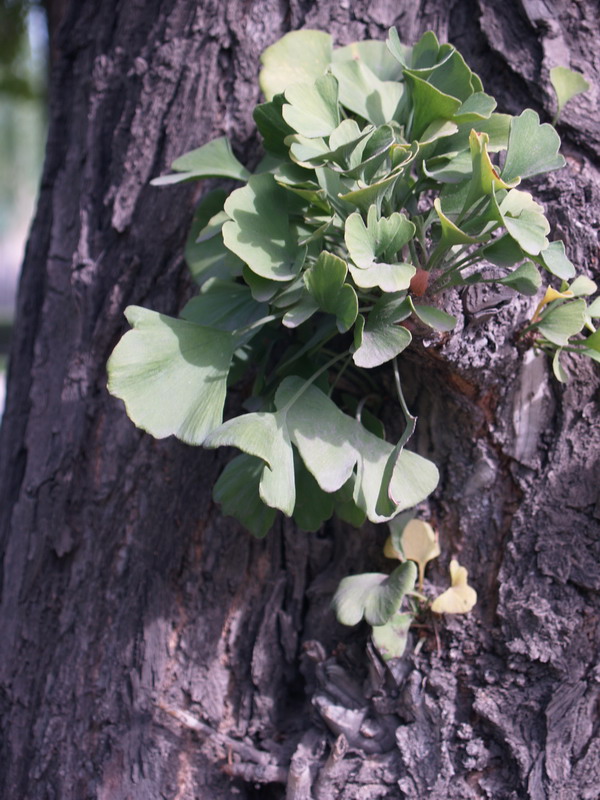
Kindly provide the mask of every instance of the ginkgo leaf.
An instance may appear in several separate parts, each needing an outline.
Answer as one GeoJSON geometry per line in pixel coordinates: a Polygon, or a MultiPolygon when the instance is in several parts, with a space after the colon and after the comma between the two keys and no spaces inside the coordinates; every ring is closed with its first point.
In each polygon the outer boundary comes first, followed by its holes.
{"type": "Polygon", "coordinates": [[[304,273],[304,280],[307,288],[314,301],[323,311],[333,314],[337,319],[338,328],[342,333],[350,329],[355,322],[358,312],[358,299],[355,291],[345,280],[347,273],[347,264],[340,258],[324,251],[319,256],[317,262],[304,273]]]}
{"type": "Polygon", "coordinates": [[[388,217],[378,218],[376,207],[371,206],[368,213],[366,226],[360,213],[353,213],[346,218],[344,237],[351,257],[358,268],[367,269],[379,262],[395,262],[394,257],[398,252],[415,234],[415,226],[402,213],[394,212],[388,217]]]}
{"type": "Polygon", "coordinates": [[[250,173],[236,158],[226,137],[220,137],[176,159],[171,166],[175,173],[157,178],[150,182],[155,186],[162,186],[176,183],[204,178],[215,177],[228,178],[245,181],[250,177],[250,173]]]}
{"type": "Polygon", "coordinates": [[[560,145],[560,137],[552,126],[547,123],[540,124],[538,113],[530,109],[526,109],[522,114],[512,119],[510,129],[506,159],[501,174],[502,180],[507,183],[562,168],[565,164],[565,159],[558,152],[560,145]]]}
{"type": "Polygon", "coordinates": [[[557,97],[557,111],[552,122],[556,123],[564,107],[571,99],[580,94],[589,90],[590,86],[584,76],[580,73],[563,66],[558,66],[550,69],[550,80],[557,97]]]}
{"type": "Polygon", "coordinates": [[[441,614],[460,614],[467,613],[472,610],[477,601],[477,592],[468,583],[468,573],[465,567],[460,566],[457,560],[452,560],[449,567],[451,579],[451,587],[436,598],[431,605],[431,609],[434,613],[441,614]]]}
{"type": "Polygon", "coordinates": [[[300,135],[310,138],[329,136],[340,123],[340,118],[338,102],[338,83],[334,76],[328,74],[318,78],[314,83],[293,84],[285,90],[285,97],[288,102],[282,108],[282,115],[286,123],[300,135]]]}
{"type": "Polygon", "coordinates": [[[551,229],[544,213],[544,208],[534,200],[530,193],[511,188],[499,205],[496,196],[492,193],[492,202],[496,217],[506,228],[509,234],[526,253],[536,256],[548,247],[547,235],[551,229]]]}
{"type": "Polygon", "coordinates": [[[421,590],[423,585],[425,567],[429,561],[439,556],[441,552],[439,546],[437,536],[430,524],[421,520],[413,519],[408,522],[403,531],[400,539],[403,553],[405,558],[416,562],[419,570],[419,586],[421,590]]]}
{"type": "Polygon", "coordinates": [[[300,247],[294,230],[289,218],[289,212],[300,204],[296,198],[278,185],[271,174],[261,174],[251,178],[246,186],[231,193],[224,206],[230,220],[223,225],[223,238],[225,245],[243,261],[259,276],[274,281],[286,281],[294,278],[302,266],[306,253],[306,248],[300,247]]]}
{"type": "Polygon", "coordinates": [[[569,280],[575,276],[575,267],[566,255],[564,242],[559,240],[550,243],[539,255],[535,260],[546,268],[550,272],[563,280],[569,280]]]}
{"type": "Polygon", "coordinates": [[[288,33],[272,45],[264,50],[260,59],[263,66],[259,78],[260,87],[269,102],[274,95],[284,92],[289,86],[299,83],[312,82],[325,73],[332,60],[332,38],[330,34],[314,30],[301,30],[288,33]]]}
{"type": "Polygon", "coordinates": [[[373,643],[384,661],[389,661],[395,658],[400,658],[405,652],[408,640],[408,635],[410,627],[414,619],[413,614],[397,612],[383,625],[372,626],[372,635],[373,643]]]}
{"type": "Polygon", "coordinates": [[[552,308],[546,312],[536,324],[539,331],[547,340],[562,347],[568,346],[570,338],[582,330],[586,322],[587,310],[585,300],[577,299],[552,308]]]}
{"type": "Polygon", "coordinates": [[[260,483],[260,496],[266,504],[291,516],[296,502],[292,443],[296,447],[305,465],[324,492],[333,493],[342,488],[355,473],[353,501],[374,522],[387,521],[401,511],[422,501],[436,487],[439,476],[435,465],[415,453],[404,450],[396,455],[394,446],[369,432],[354,418],[343,413],[328,396],[315,386],[297,377],[283,379],[275,397],[276,411],[245,414],[230,420],[212,432],[206,439],[205,447],[233,446],[262,459],[265,464],[260,483]],[[395,458],[391,478],[386,482],[385,475],[391,458],[395,458]]]}
{"type": "Polygon", "coordinates": [[[136,425],[157,438],[162,438],[172,435],[190,444],[202,444],[209,433],[221,424],[226,392],[226,382],[233,354],[238,344],[231,333],[172,318],[140,307],[130,306],[124,312],[133,329],[125,334],[114,350],[108,362],[108,388],[111,393],[125,402],[128,415],[136,425]]]}
{"type": "Polygon", "coordinates": [[[264,466],[260,459],[243,453],[235,457],[224,469],[213,488],[213,499],[221,505],[221,510],[224,515],[234,517],[251,533],[258,538],[264,538],[274,523],[276,511],[263,503],[259,495],[259,484],[264,466]]]}
{"type": "Polygon", "coordinates": [[[347,577],[341,581],[332,601],[332,606],[340,623],[351,626],[357,624],[364,618],[370,625],[379,626],[388,622],[398,610],[405,594],[413,589],[416,577],[416,567],[410,562],[403,562],[389,576],[381,573],[368,573],[347,577]]]}

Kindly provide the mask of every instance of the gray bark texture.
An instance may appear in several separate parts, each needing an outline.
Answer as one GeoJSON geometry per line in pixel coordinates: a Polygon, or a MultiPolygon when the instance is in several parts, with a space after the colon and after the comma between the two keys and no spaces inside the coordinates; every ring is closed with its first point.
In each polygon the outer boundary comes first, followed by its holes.
{"type": "Polygon", "coordinates": [[[599,21],[595,0],[143,0],[70,0],[56,39],[48,149],[39,202],[23,268],[1,440],[0,783],[4,800],[223,800],[227,798],[476,800],[591,800],[600,797],[599,648],[600,541],[598,375],[592,364],[570,361],[571,382],[565,387],[553,381],[547,360],[514,344],[534,302],[474,293],[446,298],[460,318],[458,334],[423,343],[413,351],[406,371],[410,404],[420,415],[414,447],[440,465],[442,483],[424,511],[441,533],[442,556],[427,574],[432,586],[446,587],[448,560],[458,554],[480,596],[472,614],[430,622],[413,633],[407,656],[386,668],[369,645],[367,628],[339,627],[328,605],[341,576],[381,568],[385,531],[367,527],[359,532],[331,522],[319,534],[304,534],[283,520],[264,542],[253,539],[211,503],[211,487],[227,456],[147,436],[136,429],[106,390],[106,360],[125,328],[123,309],[132,303],[175,314],[191,291],[181,255],[198,188],[148,186],[178,155],[225,133],[242,159],[257,157],[251,112],[259,97],[257,79],[260,51],[289,30],[305,27],[330,31],[338,43],[383,36],[391,24],[408,43],[430,28],[458,46],[505,112],[533,106],[547,121],[554,110],[547,71],[559,63],[584,71],[593,89],[568,107],[559,126],[568,167],[539,181],[534,189],[578,269],[598,278],[598,210],[600,206],[599,21]]]}

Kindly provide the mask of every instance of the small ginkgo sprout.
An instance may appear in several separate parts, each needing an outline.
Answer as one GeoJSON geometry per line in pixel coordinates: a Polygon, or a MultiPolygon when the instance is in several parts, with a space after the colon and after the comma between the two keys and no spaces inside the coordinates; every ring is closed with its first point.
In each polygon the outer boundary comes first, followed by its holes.
{"type": "Polygon", "coordinates": [[[474,588],[468,585],[468,573],[465,567],[459,565],[458,561],[454,559],[450,563],[449,567],[451,579],[451,587],[445,591],[434,600],[431,607],[432,611],[438,614],[463,614],[471,611],[477,601],[477,594],[474,588]]]}

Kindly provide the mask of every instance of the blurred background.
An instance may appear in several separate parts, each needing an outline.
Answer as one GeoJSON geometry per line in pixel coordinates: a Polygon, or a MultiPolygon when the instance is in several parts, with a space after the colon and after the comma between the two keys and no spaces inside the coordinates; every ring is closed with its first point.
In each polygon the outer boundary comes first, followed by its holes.
{"type": "Polygon", "coordinates": [[[46,127],[46,101],[48,62],[48,39],[46,13],[41,3],[34,0],[0,0],[0,416],[4,405],[6,367],[19,273],[27,237],[35,206],[43,159],[46,127]]]}

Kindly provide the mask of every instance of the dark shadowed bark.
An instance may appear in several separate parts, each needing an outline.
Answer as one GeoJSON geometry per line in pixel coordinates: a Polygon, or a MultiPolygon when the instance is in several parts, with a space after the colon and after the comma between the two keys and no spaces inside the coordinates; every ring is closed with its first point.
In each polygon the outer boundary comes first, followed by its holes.
{"type": "MultiPolygon", "coordinates": [[[[174,314],[191,292],[181,254],[195,199],[194,188],[155,189],[148,185],[178,154],[227,133],[241,157],[255,157],[251,109],[258,99],[258,54],[288,30],[306,26],[331,31],[338,43],[383,36],[392,23],[409,43],[429,28],[456,44],[504,110],[517,113],[527,105],[551,117],[548,69],[558,64],[579,68],[597,87],[599,26],[595,1],[393,0],[212,0],[70,1],[56,40],[49,141],[40,198],[23,270],[1,442],[0,782],[5,800],[114,800],[262,798],[356,798],[594,800],[600,791],[598,596],[600,589],[598,376],[591,365],[571,361],[572,380],[565,389],[551,378],[547,361],[515,346],[514,334],[531,311],[529,302],[474,294],[447,297],[463,333],[416,347],[406,369],[411,404],[421,415],[414,447],[437,462],[443,479],[427,510],[440,531],[443,555],[429,579],[442,586],[449,557],[459,553],[481,598],[473,613],[415,633],[407,657],[387,670],[370,650],[367,629],[342,629],[328,607],[341,576],[381,566],[384,531],[367,527],[360,532],[333,523],[311,536],[283,522],[263,541],[255,541],[213,505],[210,490],[225,456],[151,438],[135,429],[106,388],[106,360],[124,329],[123,309],[131,302],[174,314]]],[[[568,109],[560,126],[568,167],[541,180],[536,189],[576,265],[598,275],[598,209],[600,205],[600,129],[596,88],[568,109]]]]}

